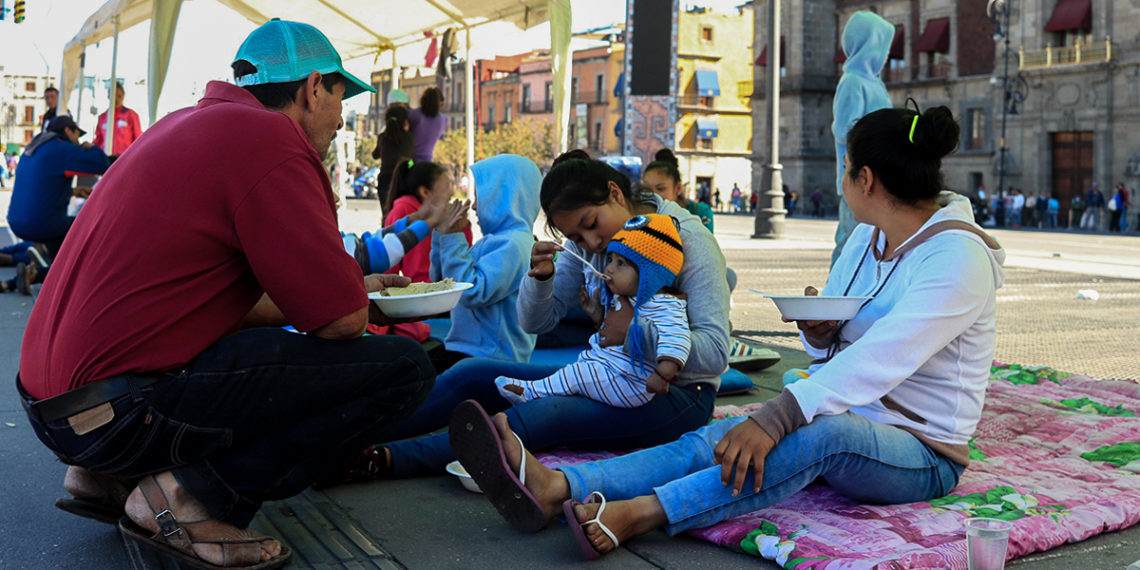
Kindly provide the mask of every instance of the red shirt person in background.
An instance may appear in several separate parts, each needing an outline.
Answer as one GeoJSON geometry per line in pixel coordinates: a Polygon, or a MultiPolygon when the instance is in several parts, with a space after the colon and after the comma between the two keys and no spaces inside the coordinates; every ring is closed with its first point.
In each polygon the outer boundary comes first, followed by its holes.
{"type": "MultiPolygon", "coordinates": [[[[108,154],[115,155],[121,155],[142,133],[139,117],[135,111],[123,105],[125,91],[121,84],[116,87],[113,147],[108,154]]],[[[107,112],[103,112],[99,117],[92,145],[103,148],[106,140],[107,112]]]]}

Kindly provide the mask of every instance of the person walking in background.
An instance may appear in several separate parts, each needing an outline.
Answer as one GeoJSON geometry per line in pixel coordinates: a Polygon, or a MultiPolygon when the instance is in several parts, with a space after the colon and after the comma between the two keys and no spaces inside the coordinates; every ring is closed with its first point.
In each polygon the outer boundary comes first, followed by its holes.
{"type": "Polygon", "coordinates": [[[420,107],[409,112],[408,117],[411,132],[414,138],[412,158],[417,162],[429,162],[433,160],[434,148],[447,128],[447,118],[441,112],[444,99],[441,91],[433,86],[424,91],[420,99],[420,107]]]}
{"type": "Polygon", "coordinates": [[[1024,196],[1025,202],[1022,210],[1021,223],[1023,227],[1035,227],[1037,224],[1036,220],[1037,204],[1038,199],[1036,195],[1032,194],[1024,196]]]}
{"type": "Polygon", "coordinates": [[[823,218],[823,213],[822,209],[823,195],[821,190],[817,185],[809,199],[812,205],[812,216],[818,218],[823,218]]]}
{"type": "Polygon", "coordinates": [[[743,196],[739,187],[734,185],[731,195],[731,211],[734,213],[741,212],[743,205],[743,196]]]}
{"type": "Polygon", "coordinates": [[[1054,196],[1048,195],[1048,204],[1046,212],[1046,228],[1053,229],[1057,227],[1058,223],[1057,217],[1059,212],[1059,200],[1054,196]]]}
{"type": "Polygon", "coordinates": [[[1120,231],[1124,232],[1128,231],[1128,208],[1130,205],[1130,192],[1123,182],[1119,182],[1117,186],[1117,190],[1121,197],[1120,212],[1120,231]]]}
{"type": "Polygon", "coordinates": [[[1036,197],[1035,206],[1035,220],[1037,228],[1043,228],[1046,220],[1049,201],[1049,197],[1048,193],[1043,192],[1038,196],[1036,197]]]}
{"type": "Polygon", "coordinates": [[[1020,228],[1022,224],[1022,214],[1025,203],[1025,198],[1020,189],[1015,188],[1011,190],[1010,203],[1008,210],[1007,226],[1016,228],[1020,228]]]}
{"type": "Polygon", "coordinates": [[[721,192],[718,186],[714,193],[714,211],[721,211],[722,203],[721,192]]]}
{"type": "MultiPolygon", "coordinates": [[[[125,91],[123,85],[119,83],[116,87],[116,93],[114,105],[114,129],[112,138],[113,142],[112,150],[109,154],[117,156],[122,154],[142,133],[139,117],[135,111],[124,106],[125,91]]],[[[107,111],[99,116],[94,138],[92,144],[103,149],[106,139],[107,111]]]]}
{"type": "Polygon", "coordinates": [[[1119,185],[1114,190],[1113,195],[1107,199],[1107,208],[1110,214],[1109,232],[1121,232],[1120,226],[1122,205],[1123,203],[1119,185]]]}
{"type": "Polygon", "coordinates": [[[1080,230],[1082,227],[1083,217],[1086,207],[1084,199],[1078,194],[1071,199],[1069,213],[1068,227],[1074,229],[1080,230]]]}
{"type": "MultiPolygon", "coordinates": [[[[841,39],[842,47],[847,59],[843,66],[843,73],[837,85],[833,105],[833,116],[832,131],[835,141],[836,161],[835,191],[839,198],[839,222],[835,235],[835,245],[831,258],[831,265],[835,264],[848,237],[857,225],[848,206],[842,198],[843,193],[844,159],[846,152],[847,133],[856,121],[872,111],[892,106],[887,90],[881,76],[895,32],[895,26],[875,13],[868,11],[858,11],[853,14],[844,28],[841,39]]],[[[814,216],[821,217],[822,195],[817,203],[813,193],[812,200],[814,216]]]]}
{"type": "Polygon", "coordinates": [[[1081,229],[1085,229],[1093,231],[1099,230],[1101,221],[1101,214],[1102,210],[1105,205],[1105,198],[1099,187],[1097,182],[1093,181],[1089,189],[1086,190],[1084,202],[1085,206],[1085,210],[1080,222],[1081,229]]]}

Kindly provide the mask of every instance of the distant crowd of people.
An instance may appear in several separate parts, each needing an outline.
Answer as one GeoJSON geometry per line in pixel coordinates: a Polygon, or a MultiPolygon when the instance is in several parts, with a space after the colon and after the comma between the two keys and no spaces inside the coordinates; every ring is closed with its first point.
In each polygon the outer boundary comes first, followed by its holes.
{"type": "MultiPolygon", "coordinates": [[[[998,215],[1002,225],[1013,228],[1027,228],[1052,229],[1064,227],[1080,231],[1099,231],[1103,228],[1115,233],[1126,232],[1131,227],[1128,221],[1131,192],[1123,182],[1118,183],[1109,197],[1105,195],[1095,180],[1082,192],[1077,193],[1068,200],[1067,212],[1062,213],[1062,201],[1050,193],[1026,194],[1021,188],[1013,188],[1003,198],[995,194],[987,196],[984,187],[979,187],[971,198],[977,222],[987,226],[999,225],[998,215]]],[[[1140,225],[1140,217],[1136,223],[1140,225]]]]}

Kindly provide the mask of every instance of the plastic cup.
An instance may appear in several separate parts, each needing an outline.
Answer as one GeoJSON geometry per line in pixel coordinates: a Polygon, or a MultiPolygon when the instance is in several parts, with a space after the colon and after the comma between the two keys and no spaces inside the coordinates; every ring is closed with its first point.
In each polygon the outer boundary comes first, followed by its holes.
{"type": "Polygon", "coordinates": [[[979,517],[965,520],[967,542],[968,570],[1003,570],[1005,562],[1010,531],[1013,523],[1000,519],[979,517]]]}

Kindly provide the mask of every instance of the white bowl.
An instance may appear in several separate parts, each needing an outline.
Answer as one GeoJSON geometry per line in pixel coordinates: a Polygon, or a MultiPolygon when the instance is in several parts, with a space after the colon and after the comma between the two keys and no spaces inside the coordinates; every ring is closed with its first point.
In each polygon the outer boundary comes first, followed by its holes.
{"type": "Polygon", "coordinates": [[[426,317],[448,312],[457,305],[463,291],[472,287],[473,283],[456,282],[450,290],[438,291],[411,295],[389,296],[382,296],[380,292],[369,293],[369,297],[387,317],[399,318],[426,317]]]}
{"type": "Polygon", "coordinates": [[[482,493],[482,492],[478,485],[462,466],[459,461],[451,461],[446,467],[447,472],[457,477],[460,481],[464,488],[472,492],[478,493],[482,493]]]}
{"type": "Polygon", "coordinates": [[[872,298],[863,296],[778,296],[768,295],[776,304],[783,317],[792,320],[848,320],[854,317],[865,302],[872,298]]]}

